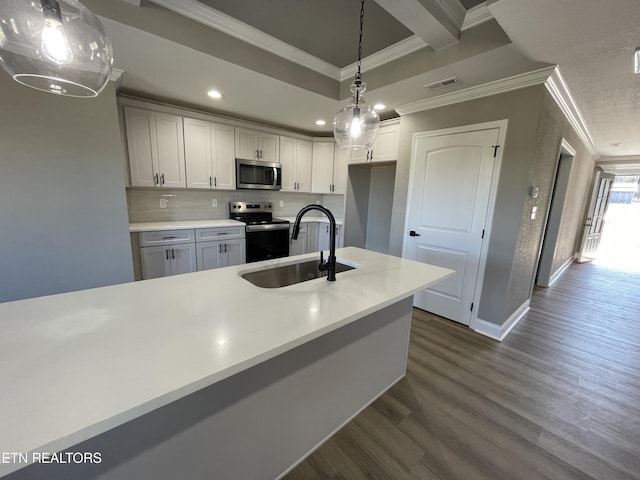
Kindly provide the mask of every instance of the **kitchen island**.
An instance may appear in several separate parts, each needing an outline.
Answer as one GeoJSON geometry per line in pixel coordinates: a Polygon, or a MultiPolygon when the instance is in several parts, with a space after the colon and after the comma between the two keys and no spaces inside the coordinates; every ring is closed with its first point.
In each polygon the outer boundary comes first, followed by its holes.
{"type": "Polygon", "coordinates": [[[452,275],[453,271],[351,247],[337,250],[338,260],[358,268],[338,274],[336,283],[321,278],[277,289],[258,288],[241,277],[241,273],[317,258],[317,253],[22,301],[0,304],[0,477],[11,479],[212,479],[272,479],[280,477],[405,374],[413,294],[452,275]],[[57,453],[62,461],[32,464],[46,453],[57,453]]]}

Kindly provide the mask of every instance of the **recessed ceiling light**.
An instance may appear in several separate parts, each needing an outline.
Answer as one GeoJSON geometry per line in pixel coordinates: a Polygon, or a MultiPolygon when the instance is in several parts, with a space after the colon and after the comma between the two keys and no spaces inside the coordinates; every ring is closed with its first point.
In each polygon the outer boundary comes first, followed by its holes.
{"type": "Polygon", "coordinates": [[[222,95],[219,91],[215,90],[211,90],[207,92],[208,96],[215,99],[219,99],[223,96],[222,95]]]}
{"type": "Polygon", "coordinates": [[[324,120],[320,119],[315,121],[316,125],[320,126],[324,126],[326,123],[326,121],[324,120]]]}
{"type": "Polygon", "coordinates": [[[635,52],[635,72],[636,74],[640,73],[640,48],[638,48],[635,52]]]}
{"type": "Polygon", "coordinates": [[[376,110],[380,111],[385,109],[387,107],[383,104],[380,103],[376,104],[375,104],[373,108],[376,110]]]}

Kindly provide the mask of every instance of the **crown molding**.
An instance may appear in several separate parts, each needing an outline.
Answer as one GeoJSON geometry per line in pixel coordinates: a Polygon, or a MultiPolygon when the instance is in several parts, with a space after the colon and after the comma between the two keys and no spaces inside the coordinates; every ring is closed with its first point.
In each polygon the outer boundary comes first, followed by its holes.
{"type": "MultiPolygon", "coordinates": [[[[414,35],[396,43],[361,60],[361,71],[371,70],[385,64],[419,50],[428,46],[427,42],[414,35]]],[[[356,72],[357,62],[340,69],[339,80],[342,81],[354,76],[356,72]]]]}
{"type": "Polygon", "coordinates": [[[110,81],[116,82],[119,81],[122,76],[124,72],[125,71],[116,68],[112,68],[111,74],[110,77],[110,81]]]}
{"type": "Polygon", "coordinates": [[[461,28],[461,32],[481,24],[493,19],[493,16],[487,7],[486,3],[482,3],[468,10],[461,28]]]}
{"type": "MultiPolygon", "coordinates": [[[[343,68],[337,67],[259,30],[236,19],[201,3],[196,0],[150,0],[155,4],[215,29],[309,69],[339,81],[343,81],[355,75],[356,69],[355,63],[343,68]]],[[[362,72],[373,69],[426,47],[428,43],[414,35],[410,37],[362,59],[361,66],[362,72]]],[[[467,11],[461,30],[463,31],[493,18],[484,3],[467,11]]]]}
{"type": "Polygon", "coordinates": [[[476,86],[417,101],[395,108],[398,114],[405,115],[431,109],[503,93],[544,83],[552,73],[555,67],[546,67],[541,69],[476,86]]]}
{"type": "Polygon", "coordinates": [[[640,166],[640,155],[626,155],[622,156],[604,156],[599,159],[598,163],[602,164],[613,163],[619,163],[624,162],[636,164],[637,162],[640,166]]]}
{"type": "Polygon", "coordinates": [[[597,151],[593,138],[584,118],[573,97],[557,65],[545,83],[546,87],[567,119],[592,155],[599,161],[600,156],[597,151]]]}

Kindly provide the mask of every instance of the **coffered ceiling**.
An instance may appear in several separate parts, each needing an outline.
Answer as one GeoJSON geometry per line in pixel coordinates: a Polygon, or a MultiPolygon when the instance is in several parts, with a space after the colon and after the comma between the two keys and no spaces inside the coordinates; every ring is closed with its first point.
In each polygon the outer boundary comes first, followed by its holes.
{"type": "MultiPolygon", "coordinates": [[[[507,78],[526,79],[552,71],[543,69],[557,65],[573,99],[574,110],[594,151],[606,161],[613,157],[630,164],[640,157],[640,76],[632,73],[634,50],[640,46],[640,3],[636,0],[536,0],[490,0],[486,3],[473,0],[367,0],[365,10],[363,77],[368,84],[367,101],[386,104],[383,116],[390,117],[405,106],[423,102],[445,103],[455,92],[475,91],[507,78]],[[456,76],[460,82],[454,86],[432,89],[424,86],[456,76]]],[[[87,0],[83,2],[103,19],[114,45],[115,67],[125,71],[119,88],[124,92],[276,125],[312,134],[329,134],[332,117],[343,105],[355,70],[360,2],[356,0],[87,0]],[[210,88],[219,88],[224,97],[214,102],[205,95],[210,88]],[[316,127],[315,119],[326,119],[328,126],[316,127]]]]}

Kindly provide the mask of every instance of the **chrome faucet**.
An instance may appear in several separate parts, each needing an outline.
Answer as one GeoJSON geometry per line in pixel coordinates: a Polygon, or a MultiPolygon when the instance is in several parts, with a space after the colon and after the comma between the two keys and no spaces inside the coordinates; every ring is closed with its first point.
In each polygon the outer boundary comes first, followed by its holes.
{"type": "Polygon", "coordinates": [[[319,205],[312,204],[306,206],[299,211],[296,217],[292,232],[292,239],[296,240],[298,236],[302,217],[310,210],[317,210],[323,212],[328,217],[330,224],[330,247],[329,256],[327,262],[324,262],[323,251],[320,251],[320,263],[318,267],[320,271],[327,271],[327,281],[336,281],[336,266],[335,247],[336,225],[335,219],[331,211],[324,207],[319,205]]]}

